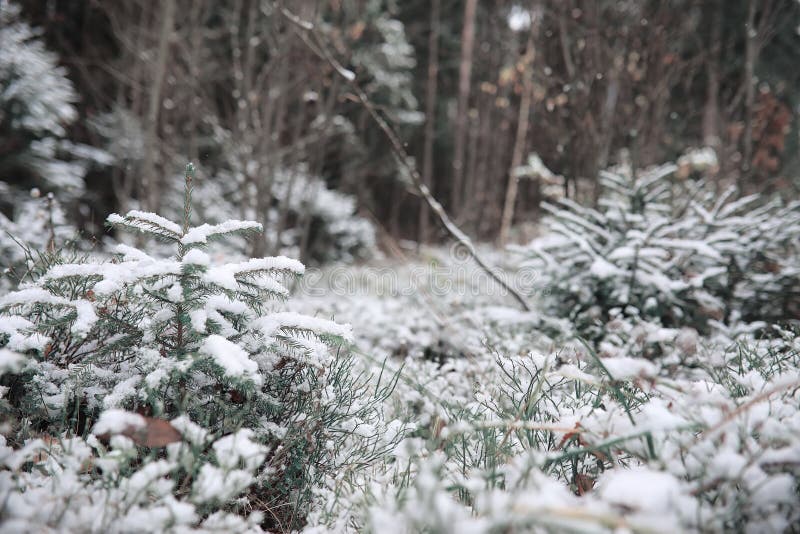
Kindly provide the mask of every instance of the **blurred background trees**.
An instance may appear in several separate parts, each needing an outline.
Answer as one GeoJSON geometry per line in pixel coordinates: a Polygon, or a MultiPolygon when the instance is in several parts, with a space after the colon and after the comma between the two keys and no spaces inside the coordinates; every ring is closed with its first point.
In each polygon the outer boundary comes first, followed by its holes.
{"type": "Polygon", "coordinates": [[[206,2],[202,0],[0,1],[0,184],[4,217],[18,220],[23,198],[33,186],[57,195],[72,222],[90,236],[100,234],[107,213],[135,208],[166,213],[179,204],[181,181],[174,177],[188,159],[199,163],[198,216],[212,222],[232,217],[260,220],[267,230],[250,253],[293,253],[305,261],[359,258],[382,236],[435,242],[443,235],[405,177],[388,144],[346,85],[316,53],[281,9],[315,24],[331,55],[356,74],[357,81],[407,145],[426,182],[457,223],[475,238],[505,241],[526,238],[526,223],[538,221],[542,198],[562,195],[590,205],[599,199],[598,171],[616,163],[643,167],[675,158],[688,147],[711,145],[719,155],[718,189],[736,182],[744,192],[766,191],[796,198],[800,183],[797,117],[800,4],[793,0],[672,0],[668,2],[615,0],[327,0],[206,2]]]}

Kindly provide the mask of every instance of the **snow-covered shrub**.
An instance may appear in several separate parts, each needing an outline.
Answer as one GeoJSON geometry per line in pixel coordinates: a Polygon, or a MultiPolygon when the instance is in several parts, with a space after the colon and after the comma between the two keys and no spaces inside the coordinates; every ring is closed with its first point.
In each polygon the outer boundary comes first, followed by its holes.
{"type": "MultiPolygon", "coordinates": [[[[0,0],[0,114],[0,270],[19,269],[25,259],[23,249],[16,240],[32,250],[43,250],[55,237],[60,246],[77,235],[70,216],[79,201],[86,203],[84,177],[92,164],[108,164],[107,154],[103,151],[66,140],[67,128],[78,116],[74,105],[78,98],[65,69],[60,66],[57,55],[47,49],[39,31],[31,27],[22,20],[19,7],[6,0],[0,0]]],[[[0,273],[0,287],[8,283],[0,273]]]]}
{"type": "Polygon", "coordinates": [[[115,165],[124,166],[135,165],[144,158],[144,134],[139,119],[128,110],[120,106],[113,106],[111,111],[91,117],[88,121],[88,126],[102,138],[105,151],[115,165]]]}
{"type": "MultiPolygon", "coordinates": [[[[529,258],[529,266],[539,270],[547,289],[543,302],[550,313],[571,319],[579,333],[595,339],[605,334],[605,325],[614,318],[638,318],[671,328],[687,326],[706,332],[710,321],[732,322],[738,319],[776,321],[800,317],[796,304],[800,291],[798,259],[800,255],[800,203],[783,204],[753,196],[734,200],[732,189],[718,196],[702,182],[679,178],[693,159],[683,159],[679,165],[668,164],[637,174],[627,171],[601,173],[604,190],[597,210],[563,199],[556,205],[544,204],[550,215],[543,224],[552,232],[520,250],[529,258]]],[[[695,166],[707,167],[706,158],[695,166]]]]}
{"type": "MultiPolygon", "coordinates": [[[[291,166],[259,165],[252,148],[235,140],[231,133],[215,124],[213,141],[223,156],[222,164],[208,178],[198,183],[197,212],[207,221],[220,222],[232,217],[245,217],[267,222],[263,235],[276,253],[294,256],[304,255],[304,259],[310,263],[362,260],[371,257],[376,251],[375,240],[376,231],[372,222],[358,214],[355,197],[340,190],[330,188],[323,177],[310,171],[307,164],[301,163],[291,166]],[[262,213],[252,200],[258,196],[255,180],[261,180],[269,186],[269,197],[262,213]]],[[[312,124],[312,129],[321,135],[341,134],[343,146],[355,143],[354,136],[344,133],[352,125],[339,115],[329,119],[329,124],[322,116],[312,124]]],[[[179,187],[173,186],[165,192],[167,199],[178,199],[182,194],[179,187]]],[[[169,205],[179,206],[179,202],[167,202],[166,213],[170,216],[169,205]]]]}
{"type": "Polygon", "coordinates": [[[25,273],[35,262],[37,252],[46,251],[73,245],[78,233],[77,229],[68,221],[62,205],[52,193],[42,198],[41,192],[34,188],[28,198],[19,200],[16,205],[14,221],[0,213],[0,290],[13,287],[25,273]]]}
{"type": "Polygon", "coordinates": [[[0,147],[0,183],[6,182],[15,186],[14,195],[3,195],[2,209],[11,209],[16,195],[24,196],[31,187],[37,186],[48,192],[57,191],[60,196],[74,198],[81,194],[84,184],[85,164],[78,161],[68,161],[78,147],[65,141],[66,126],[78,117],[74,105],[77,95],[65,69],[58,64],[58,57],[46,48],[37,31],[21,20],[19,7],[5,0],[0,2],[0,75],[0,137],[5,141],[0,147]]]}
{"type": "MultiPolygon", "coordinates": [[[[319,177],[301,176],[297,187],[302,191],[315,191],[312,195],[290,204],[291,209],[298,215],[307,211],[311,218],[311,229],[308,246],[308,256],[318,262],[353,261],[370,257],[376,251],[376,231],[372,222],[357,214],[355,198],[335,190],[328,189],[319,177]]],[[[299,231],[288,233],[287,244],[296,243],[301,235],[299,231]]]]}
{"type": "Polygon", "coordinates": [[[376,230],[371,222],[358,214],[355,197],[329,188],[322,177],[310,174],[305,166],[301,165],[294,169],[278,169],[273,176],[272,194],[273,200],[269,213],[273,232],[279,225],[283,209],[287,212],[283,215],[286,219],[280,237],[273,235],[271,241],[280,239],[279,250],[298,251],[307,231],[306,256],[312,261],[318,263],[341,261],[351,261],[368,258],[375,252],[376,246],[375,240],[376,230]]]}
{"type": "Polygon", "coordinates": [[[285,257],[258,258],[236,263],[215,264],[204,250],[214,240],[261,231],[260,223],[232,220],[219,224],[190,227],[193,167],[188,167],[182,224],[140,210],[108,217],[109,225],[169,244],[175,255],[160,259],[139,249],[119,244],[113,261],[68,263],[52,254],[17,291],[0,297],[0,362],[11,359],[11,352],[28,355],[27,365],[2,379],[10,427],[0,445],[0,515],[11,525],[32,529],[100,532],[145,530],[260,531],[261,526],[283,530],[296,529],[315,508],[321,489],[348,480],[358,469],[381,457],[400,435],[397,423],[388,432],[378,406],[392,388],[364,373],[341,347],[352,339],[350,326],[276,309],[276,304],[289,295],[281,280],[303,274],[303,264],[285,257]]]}

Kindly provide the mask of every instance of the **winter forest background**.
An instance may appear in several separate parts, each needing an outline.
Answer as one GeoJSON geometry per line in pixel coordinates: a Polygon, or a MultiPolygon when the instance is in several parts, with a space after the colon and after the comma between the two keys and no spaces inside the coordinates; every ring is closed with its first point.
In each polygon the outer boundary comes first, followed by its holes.
{"type": "Polygon", "coordinates": [[[800,530],[800,5],[796,0],[314,0],[0,1],[0,532],[784,532],[800,530]]]}

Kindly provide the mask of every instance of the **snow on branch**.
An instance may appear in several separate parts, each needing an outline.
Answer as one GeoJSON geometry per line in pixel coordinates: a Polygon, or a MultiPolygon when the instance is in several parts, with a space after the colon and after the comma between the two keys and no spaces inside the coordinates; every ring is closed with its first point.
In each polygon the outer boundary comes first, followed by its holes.
{"type": "Polygon", "coordinates": [[[246,351],[236,344],[219,335],[210,335],[204,341],[200,348],[200,353],[210,357],[218,366],[222,368],[226,376],[238,378],[247,378],[260,385],[263,380],[258,371],[258,364],[251,359],[246,351]]]}
{"type": "Polygon", "coordinates": [[[0,375],[7,372],[17,372],[23,368],[27,360],[23,355],[5,348],[0,348],[0,375]]]}
{"type": "Polygon", "coordinates": [[[153,213],[136,210],[130,210],[124,217],[118,214],[114,213],[108,216],[107,221],[110,225],[123,227],[137,231],[150,233],[160,237],[172,240],[180,240],[182,231],[179,225],[170,220],[153,213]]]}
{"type": "Polygon", "coordinates": [[[204,282],[215,285],[231,291],[236,291],[243,284],[255,285],[261,289],[283,296],[288,295],[288,290],[276,281],[265,276],[275,274],[292,275],[301,276],[306,268],[299,261],[282,256],[272,257],[253,259],[244,262],[221,265],[210,268],[203,276],[204,282]],[[251,280],[257,276],[259,280],[251,280]]]}
{"type": "Polygon", "coordinates": [[[329,335],[341,338],[348,342],[353,343],[353,338],[352,327],[348,324],[340,324],[324,319],[302,315],[294,312],[277,312],[254,320],[251,326],[256,329],[261,331],[265,336],[272,337],[280,333],[281,330],[296,330],[307,331],[316,334],[329,335]]]}
{"type": "MultiPolygon", "coordinates": [[[[123,286],[140,280],[180,274],[181,270],[181,264],[172,260],[156,260],[145,255],[146,259],[115,263],[65,264],[53,266],[41,277],[41,281],[51,281],[55,282],[67,278],[99,278],[101,279],[90,288],[99,295],[106,295],[121,290],[123,286]]],[[[130,246],[126,249],[134,250],[130,246]]]]}
{"type": "Polygon", "coordinates": [[[229,220],[222,223],[214,225],[206,224],[192,228],[179,240],[183,245],[205,244],[212,239],[216,239],[235,234],[255,232],[261,232],[263,228],[261,224],[253,221],[229,220]]]}
{"type": "Polygon", "coordinates": [[[0,299],[0,309],[19,306],[26,307],[36,304],[41,304],[74,308],[76,316],[71,328],[72,333],[81,337],[87,335],[98,319],[90,302],[82,299],[70,300],[54,295],[47,291],[39,288],[27,288],[8,294],[0,299]]]}

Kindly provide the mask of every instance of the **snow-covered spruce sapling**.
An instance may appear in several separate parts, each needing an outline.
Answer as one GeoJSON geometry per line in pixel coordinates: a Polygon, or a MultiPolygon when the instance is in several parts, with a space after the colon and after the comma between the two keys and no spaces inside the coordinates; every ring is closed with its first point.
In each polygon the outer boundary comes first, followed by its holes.
{"type": "Polygon", "coordinates": [[[800,254],[800,203],[784,204],[753,196],[735,200],[732,189],[718,196],[701,182],[686,180],[682,173],[693,170],[701,173],[708,164],[708,156],[683,159],[634,174],[629,169],[600,173],[604,190],[597,209],[583,207],[565,198],[556,205],[543,205],[550,215],[545,224],[553,232],[520,249],[530,260],[530,265],[542,273],[550,294],[543,300],[551,313],[572,320],[579,334],[598,341],[610,329],[605,326],[616,320],[650,321],[665,327],[690,327],[706,333],[714,321],[760,320],[777,321],[800,317],[800,310],[792,308],[799,291],[797,259],[800,254]]]}
{"type": "MultiPolygon", "coordinates": [[[[0,299],[4,325],[0,342],[8,349],[33,356],[24,374],[15,375],[10,401],[25,429],[14,437],[11,446],[42,435],[71,438],[88,434],[124,436],[145,449],[129,458],[128,468],[114,467],[117,486],[147,468],[156,470],[155,479],[175,482],[174,495],[195,507],[200,518],[221,508],[232,509],[232,500],[248,488],[249,505],[239,499],[238,507],[266,509],[265,523],[284,528],[301,524],[313,497],[313,486],[338,469],[379,457],[385,441],[376,408],[390,389],[375,387],[366,376],[351,372],[352,360],[334,348],[352,340],[350,326],[274,309],[289,294],[280,279],[302,275],[304,269],[301,263],[283,256],[215,265],[204,250],[212,240],[261,231],[259,223],[238,221],[191,227],[191,198],[195,169],[189,164],[186,174],[183,217],[180,224],[151,213],[136,211],[108,216],[110,226],[174,246],[174,256],[161,259],[121,243],[112,262],[55,263],[34,280],[0,299]],[[171,441],[168,466],[147,447],[171,441]]],[[[109,459],[98,459],[99,478],[108,479],[109,459]]]]}
{"type": "Polygon", "coordinates": [[[74,104],[78,101],[78,96],[65,68],[59,65],[61,59],[53,52],[48,50],[39,30],[28,25],[24,20],[19,6],[7,0],[1,0],[0,5],[0,49],[4,51],[0,58],[0,137],[7,141],[0,147],[0,206],[17,210],[26,203],[27,190],[32,184],[61,193],[63,197],[77,197],[83,192],[85,167],[65,160],[59,157],[71,144],[64,142],[67,126],[77,118],[78,114],[74,104]]]}

